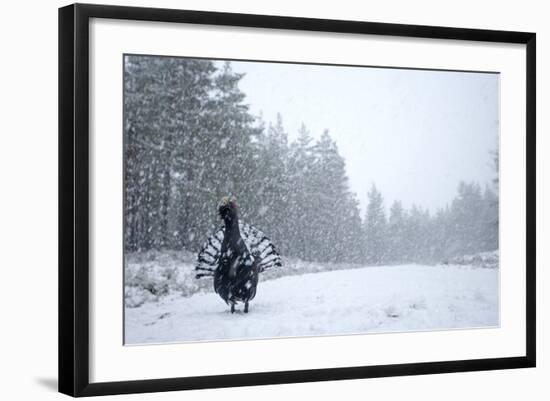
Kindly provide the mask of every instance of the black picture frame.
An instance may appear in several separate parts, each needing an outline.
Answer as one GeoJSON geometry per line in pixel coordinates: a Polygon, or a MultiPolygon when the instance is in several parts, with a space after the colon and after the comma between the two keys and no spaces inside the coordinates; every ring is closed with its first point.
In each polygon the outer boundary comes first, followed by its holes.
{"type": "Polygon", "coordinates": [[[260,15],[80,4],[74,4],[59,9],[59,270],[59,391],[72,396],[84,396],[197,389],[351,379],[534,367],[536,363],[536,256],[535,252],[536,236],[536,138],[536,33],[439,27],[260,15]],[[404,364],[270,372],[93,383],[89,379],[89,193],[89,100],[89,22],[91,18],[99,18],[213,25],[394,36],[524,44],[526,48],[526,190],[527,213],[526,218],[526,342],[525,355],[517,357],[409,363],[404,364]]]}

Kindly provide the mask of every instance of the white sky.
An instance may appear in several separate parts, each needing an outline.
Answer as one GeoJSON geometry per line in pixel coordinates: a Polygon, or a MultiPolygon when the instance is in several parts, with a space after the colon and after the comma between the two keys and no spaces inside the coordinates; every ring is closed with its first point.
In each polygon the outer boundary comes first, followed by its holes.
{"type": "Polygon", "coordinates": [[[459,180],[490,183],[495,174],[490,153],[497,149],[499,124],[499,78],[497,74],[353,67],[327,66],[250,62],[232,62],[233,71],[246,73],[240,85],[254,114],[262,113],[266,122],[275,122],[277,112],[281,113],[290,142],[296,138],[298,129],[303,121],[315,139],[327,128],[345,159],[351,188],[357,194],[363,212],[367,203],[367,193],[373,181],[382,193],[387,208],[396,199],[402,200],[406,208],[415,203],[433,211],[453,200],[459,180]]]}

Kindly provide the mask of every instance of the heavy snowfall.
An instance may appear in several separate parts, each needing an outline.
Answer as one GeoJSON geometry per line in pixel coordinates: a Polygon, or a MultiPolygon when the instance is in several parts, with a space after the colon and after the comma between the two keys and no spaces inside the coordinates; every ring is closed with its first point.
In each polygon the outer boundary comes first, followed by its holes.
{"type": "Polygon", "coordinates": [[[280,114],[273,123],[250,113],[246,95],[238,87],[243,75],[233,72],[231,64],[202,59],[126,55],[124,69],[124,108],[125,260],[124,264],[125,340],[127,344],[417,330],[433,330],[472,327],[492,327],[499,323],[498,202],[498,151],[488,148],[486,163],[495,167],[493,181],[457,181],[455,198],[435,211],[416,204],[407,206],[397,199],[388,204],[376,184],[371,182],[367,205],[363,212],[349,182],[345,161],[337,145],[338,132],[311,133],[305,124],[290,137],[280,114]],[[214,291],[211,277],[196,278],[197,257],[208,237],[221,228],[218,201],[229,194],[237,198],[239,217],[267,235],[283,259],[282,265],[260,272],[256,295],[246,315],[239,304],[234,315],[214,291]]]}

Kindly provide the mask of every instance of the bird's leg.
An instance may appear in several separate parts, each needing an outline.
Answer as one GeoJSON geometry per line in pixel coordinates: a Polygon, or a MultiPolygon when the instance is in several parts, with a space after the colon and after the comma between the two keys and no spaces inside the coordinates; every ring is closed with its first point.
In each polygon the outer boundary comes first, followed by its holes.
{"type": "Polygon", "coordinates": [[[231,305],[231,313],[233,314],[235,311],[235,305],[233,302],[231,305]]]}
{"type": "Polygon", "coordinates": [[[244,313],[248,313],[249,304],[248,301],[249,300],[245,301],[244,309],[244,313]]]}

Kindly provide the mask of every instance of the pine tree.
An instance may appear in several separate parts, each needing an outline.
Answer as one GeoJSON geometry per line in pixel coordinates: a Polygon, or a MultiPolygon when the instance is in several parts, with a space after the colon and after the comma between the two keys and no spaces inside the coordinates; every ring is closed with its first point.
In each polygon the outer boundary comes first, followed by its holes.
{"type": "Polygon", "coordinates": [[[305,240],[310,244],[306,256],[309,260],[330,261],[350,261],[357,260],[357,253],[360,247],[358,242],[361,238],[361,226],[357,202],[349,189],[348,178],[346,174],[345,163],[328,131],[325,131],[312,149],[312,155],[313,159],[310,177],[307,184],[308,192],[307,198],[308,218],[308,236],[305,240]]]}
{"type": "Polygon", "coordinates": [[[368,196],[369,202],[367,208],[364,225],[365,241],[366,245],[366,262],[370,264],[374,264],[378,265],[383,263],[386,259],[387,243],[387,227],[382,195],[373,183],[370,192],[369,190],[368,196]]]}
{"type": "Polygon", "coordinates": [[[282,117],[278,113],[275,125],[269,124],[268,128],[258,136],[258,141],[255,146],[256,156],[254,165],[255,177],[255,200],[252,208],[256,211],[251,217],[262,230],[270,233],[271,239],[277,244],[284,255],[287,251],[287,244],[285,240],[288,226],[286,216],[288,209],[288,176],[287,172],[288,156],[288,135],[284,129],[282,117]]]}
{"type": "Polygon", "coordinates": [[[405,246],[406,242],[406,221],[407,215],[400,201],[396,200],[393,203],[390,209],[390,214],[388,222],[387,240],[388,252],[388,261],[395,263],[400,263],[406,261],[406,250],[405,246]]]}
{"type": "Polygon", "coordinates": [[[452,229],[451,222],[451,212],[447,204],[444,208],[438,209],[433,219],[432,226],[432,231],[429,240],[433,247],[433,253],[430,262],[437,263],[447,260],[452,254],[450,246],[451,242],[452,229]]]}
{"type": "Polygon", "coordinates": [[[310,223],[314,218],[315,210],[313,206],[313,201],[315,194],[311,181],[314,167],[314,163],[312,139],[309,132],[303,122],[299,131],[297,140],[290,145],[288,157],[288,210],[287,217],[288,221],[287,226],[288,249],[291,254],[299,258],[304,259],[308,259],[311,238],[314,238],[310,223]]]}
{"type": "Polygon", "coordinates": [[[481,238],[482,242],[482,250],[495,250],[499,248],[499,204],[497,195],[493,192],[489,186],[486,186],[483,197],[483,221],[481,238]]]}
{"type": "Polygon", "coordinates": [[[480,188],[478,184],[461,182],[458,188],[458,196],[453,200],[451,211],[452,214],[451,223],[453,227],[453,238],[454,242],[453,247],[455,255],[473,254],[483,249],[482,242],[483,214],[483,202],[480,188]]]}

